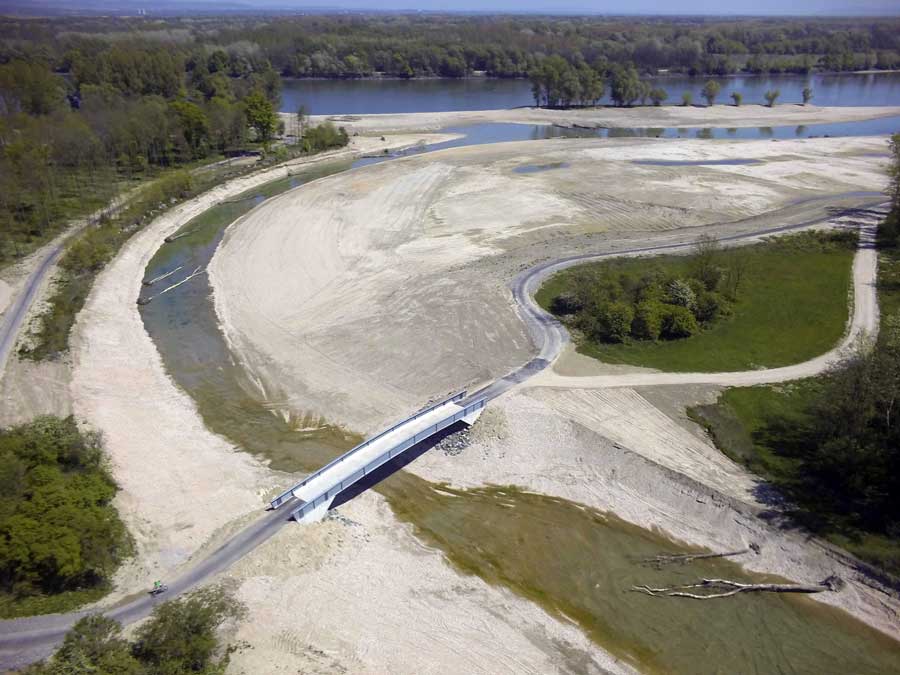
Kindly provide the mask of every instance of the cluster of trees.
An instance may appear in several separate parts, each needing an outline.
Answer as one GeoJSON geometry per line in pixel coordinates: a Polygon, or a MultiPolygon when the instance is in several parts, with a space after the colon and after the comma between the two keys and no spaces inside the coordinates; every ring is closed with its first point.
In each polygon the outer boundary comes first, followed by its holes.
{"type": "Polygon", "coordinates": [[[73,418],[41,417],[28,424],[0,430],[0,591],[9,598],[20,599],[99,587],[106,584],[119,563],[130,551],[130,539],[111,502],[118,490],[106,466],[99,436],[93,432],[80,432],[73,418]]]}
{"type": "Polygon", "coordinates": [[[32,53],[19,53],[7,59],[0,58],[0,262],[17,257],[36,243],[55,233],[67,218],[108,202],[122,180],[135,178],[157,168],[177,166],[243,147],[250,141],[268,142],[278,128],[274,105],[279,95],[280,79],[258,48],[201,50],[170,49],[167,45],[137,40],[129,43],[80,38],[53,59],[46,54],[54,45],[42,43],[31,44],[32,53]]]}
{"type": "Polygon", "coordinates": [[[803,505],[812,507],[812,526],[819,526],[857,529],[900,538],[900,501],[896,497],[900,488],[900,314],[896,313],[883,318],[880,338],[872,348],[860,352],[829,374],[819,391],[805,407],[801,415],[774,419],[759,433],[766,445],[778,449],[778,453],[798,461],[793,479],[783,482],[789,493],[803,505]]]}
{"type": "Polygon", "coordinates": [[[106,675],[185,675],[193,674],[220,675],[226,671],[233,648],[221,645],[217,631],[224,622],[244,617],[247,609],[229,593],[217,586],[197,591],[182,599],[164,603],[156,607],[148,621],[140,626],[131,640],[125,639],[121,623],[97,613],[80,619],[67,634],[60,649],[48,662],[36,664],[25,669],[23,675],[59,675],[73,673],[96,673],[106,675]]]}
{"type": "Polygon", "coordinates": [[[704,237],[699,240],[684,276],[674,276],[652,266],[641,273],[619,269],[614,266],[584,266],[573,271],[567,277],[566,289],[552,299],[550,308],[553,313],[568,320],[589,339],[598,342],[615,343],[633,340],[671,340],[687,338],[731,312],[731,305],[737,298],[745,272],[740,257],[730,268],[719,265],[718,244],[714,239],[704,237]]]}

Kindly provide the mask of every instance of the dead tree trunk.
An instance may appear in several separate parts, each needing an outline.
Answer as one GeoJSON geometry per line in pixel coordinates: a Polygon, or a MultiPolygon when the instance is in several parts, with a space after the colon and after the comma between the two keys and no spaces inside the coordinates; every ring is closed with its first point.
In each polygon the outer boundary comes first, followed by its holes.
{"type": "Polygon", "coordinates": [[[752,592],[797,593],[809,594],[830,591],[838,591],[843,586],[843,582],[836,576],[830,576],[819,584],[810,585],[800,584],[747,584],[724,579],[703,579],[694,583],[668,587],[654,588],[644,585],[632,586],[631,591],[640,592],[656,597],[679,597],[702,600],[715,599],[734,596],[741,593],[752,592]],[[705,593],[692,593],[692,589],[700,589],[713,592],[705,593]]]}

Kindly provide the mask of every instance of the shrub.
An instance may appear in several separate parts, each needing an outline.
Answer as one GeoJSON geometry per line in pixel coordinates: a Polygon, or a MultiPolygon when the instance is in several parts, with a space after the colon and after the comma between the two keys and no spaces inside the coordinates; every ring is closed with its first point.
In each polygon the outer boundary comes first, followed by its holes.
{"type": "Polygon", "coordinates": [[[658,87],[650,90],[649,95],[651,100],[655,106],[660,106],[668,97],[668,93],[663,89],[658,87]]]}
{"type": "Polygon", "coordinates": [[[694,313],[698,321],[702,323],[709,323],[716,320],[723,311],[725,303],[724,299],[717,293],[709,291],[705,291],[698,295],[696,308],[694,313]]]}
{"type": "Polygon", "coordinates": [[[631,327],[631,333],[634,338],[642,340],[658,340],[662,330],[663,316],[666,308],[660,302],[653,300],[639,302],[635,309],[634,316],[631,327]]]}
{"type": "Polygon", "coordinates": [[[696,295],[689,283],[681,279],[674,279],[667,284],[665,301],[670,304],[686,308],[691,311],[696,307],[696,295]]]}
{"type": "Polygon", "coordinates": [[[662,336],[667,339],[678,339],[690,337],[698,331],[698,325],[695,316],[687,307],[671,305],[666,308],[662,323],[662,336]]]}
{"type": "Polygon", "coordinates": [[[582,310],[584,306],[582,301],[573,293],[563,293],[553,298],[551,305],[551,310],[554,314],[561,315],[570,315],[575,314],[582,310]]]}
{"type": "Polygon", "coordinates": [[[622,342],[630,335],[632,321],[634,317],[634,310],[630,305],[619,302],[612,302],[602,305],[597,315],[596,338],[608,342],[622,342]]]}

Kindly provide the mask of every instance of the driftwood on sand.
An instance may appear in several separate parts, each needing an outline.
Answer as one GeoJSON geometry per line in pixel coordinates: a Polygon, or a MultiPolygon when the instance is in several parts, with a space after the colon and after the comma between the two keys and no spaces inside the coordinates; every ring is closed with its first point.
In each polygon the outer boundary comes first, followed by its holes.
{"type": "Polygon", "coordinates": [[[150,303],[154,299],[174,289],[205,272],[205,269],[198,266],[192,273],[180,281],[164,289],[155,295],[145,298],[138,298],[137,303],[139,305],[145,305],[150,303]]]}
{"type": "Polygon", "coordinates": [[[731,597],[741,593],[750,592],[798,593],[808,594],[830,591],[838,591],[843,586],[843,582],[836,576],[831,576],[817,584],[776,584],[772,583],[752,584],[742,583],[725,579],[703,579],[695,583],[655,588],[644,585],[632,586],[631,591],[640,592],[656,597],[675,597],[705,600],[731,597]],[[689,592],[693,590],[708,591],[710,592],[689,592]]]}

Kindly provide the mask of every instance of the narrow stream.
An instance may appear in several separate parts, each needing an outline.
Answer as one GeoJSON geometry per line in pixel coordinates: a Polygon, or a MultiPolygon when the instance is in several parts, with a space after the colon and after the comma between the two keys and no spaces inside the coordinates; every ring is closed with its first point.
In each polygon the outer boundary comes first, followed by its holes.
{"type": "MultiPolygon", "coordinates": [[[[840,611],[802,597],[757,594],[707,602],[653,598],[627,590],[634,584],[663,585],[710,576],[759,581],[732,562],[716,561],[659,571],[637,564],[635,558],[663,552],[687,552],[689,548],[614,517],[568,501],[497,487],[461,491],[433,484],[401,470],[375,487],[387,498],[398,517],[413,524],[422,539],[441,550],[459,570],[506,587],[560,617],[575,621],[600,646],[650,672],[709,673],[900,672],[900,645],[840,611]]],[[[218,327],[206,275],[202,275],[141,307],[142,318],[174,380],[194,399],[207,427],[227,437],[242,449],[268,459],[274,469],[299,472],[313,470],[358,442],[360,437],[314,417],[286,419],[261,401],[260,391],[235,362],[218,327]]],[[[315,179],[383,159],[327,164],[255,189],[194,219],[180,231],[192,233],[162,246],[147,266],[146,280],[185,266],[160,285],[176,282],[194,268],[208,264],[228,225],[265,199],[315,179]]],[[[548,130],[519,125],[486,125],[468,129],[470,137],[431,148],[522,139],[548,130]]],[[[150,286],[144,296],[159,292],[150,286]]]]}

